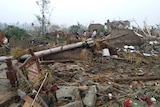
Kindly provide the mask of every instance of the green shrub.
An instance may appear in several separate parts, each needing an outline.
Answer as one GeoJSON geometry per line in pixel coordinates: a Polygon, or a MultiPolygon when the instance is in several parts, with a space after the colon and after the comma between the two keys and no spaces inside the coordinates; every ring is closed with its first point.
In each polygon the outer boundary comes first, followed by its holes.
{"type": "Polygon", "coordinates": [[[15,37],[17,39],[25,39],[31,36],[26,32],[28,31],[24,31],[26,30],[10,25],[12,26],[8,26],[7,28],[3,29],[3,31],[8,39],[12,38],[10,37],[15,37]]]}

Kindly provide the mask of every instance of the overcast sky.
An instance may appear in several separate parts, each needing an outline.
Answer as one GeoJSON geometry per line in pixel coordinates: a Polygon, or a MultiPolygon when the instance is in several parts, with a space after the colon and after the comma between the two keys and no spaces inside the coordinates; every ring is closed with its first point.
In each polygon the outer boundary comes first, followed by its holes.
{"type": "MultiPolygon", "coordinates": [[[[154,25],[160,23],[160,16],[159,12],[160,8],[160,0],[50,0],[52,4],[51,3],[52,8],[54,7],[51,18],[50,19],[53,24],[63,25],[67,25],[67,26],[71,25],[76,24],[79,22],[84,25],[87,25],[92,22],[104,24],[105,23],[107,19],[114,20],[131,20],[134,18],[137,22],[138,24],[142,25],[143,21],[146,20],[148,25],[154,25]]],[[[19,21],[21,23],[26,23],[24,22],[30,23],[35,22],[36,18],[35,18],[34,14],[39,14],[40,16],[39,8],[36,3],[37,0],[0,0],[0,22],[11,23],[15,23],[19,21]]]]}

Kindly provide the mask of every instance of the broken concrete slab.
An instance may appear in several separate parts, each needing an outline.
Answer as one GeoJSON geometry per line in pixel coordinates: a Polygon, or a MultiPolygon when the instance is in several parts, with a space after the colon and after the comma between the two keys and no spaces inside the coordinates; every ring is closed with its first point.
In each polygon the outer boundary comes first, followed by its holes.
{"type": "Polygon", "coordinates": [[[88,106],[89,107],[95,107],[96,100],[97,96],[96,97],[97,90],[95,85],[91,86],[90,86],[88,91],[87,94],[86,94],[84,99],[83,100],[84,105],[88,106]]]}
{"type": "Polygon", "coordinates": [[[78,87],[74,86],[65,86],[56,91],[56,96],[58,100],[62,98],[64,98],[68,97],[72,99],[73,101],[75,99],[78,94],[79,96],[79,92],[78,87]]]}

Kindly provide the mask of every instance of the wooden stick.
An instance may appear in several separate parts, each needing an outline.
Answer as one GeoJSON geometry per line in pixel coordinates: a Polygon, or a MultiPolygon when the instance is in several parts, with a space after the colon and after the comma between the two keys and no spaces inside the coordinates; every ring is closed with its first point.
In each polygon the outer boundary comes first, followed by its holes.
{"type": "Polygon", "coordinates": [[[142,30],[134,18],[133,20],[137,25],[139,29],[143,32],[146,37],[149,36],[143,31],[145,30],[142,30]]]}
{"type": "Polygon", "coordinates": [[[40,91],[46,79],[47,79],[48,73],[46,73],[45,77],[39,89],[38,90],[38,91],[32,103],[31,102],[31,107],[32,107],[40,91]]]}

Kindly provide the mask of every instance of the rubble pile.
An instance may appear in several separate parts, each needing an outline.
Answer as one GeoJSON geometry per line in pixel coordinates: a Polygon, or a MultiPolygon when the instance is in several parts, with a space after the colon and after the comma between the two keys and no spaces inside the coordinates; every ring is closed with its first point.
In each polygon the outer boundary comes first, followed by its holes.
{"type": "Polygon", "coordinates": [[[152,40],[148,40],[145,42],[144,43],[140,48],[140,50],[143,50],[140,52],[144,53],[147,53],[151,55],[160,55],[160,44],[159,46],[160,42],[160,39],[156,38],[158,39],[152,40]]]}
{"type": "Polygon", "coordinates": [[[108,59],[105,57],[100,59],[104,60],[101,62],[95,60],[91,65],[84,65],[80,63],[74,64],[76,63],[56,63],[48,65],[54,79],[56,79],[54,84],[58,87],[57,90],[52,93],[58,101],[55,101],[55,105],[65,107],[73,107],[71,106],[84,107],[84,106],[93,107],[97,106],[102,107],[106,106],[113,107],[122,107],[120,106],[128,107],[125,100],[129,99],[133,101],[130,105],[136,106],[136,104],[142,105],[146,106],[155,103],[152,99],[156,99],[156,103],[158,107],[159,102],[160,98],[159,93],[159,88],[160,83],[159,79],[159,66],[158,66],[159,59],[154,59],[155,61],[151,60],[151,58],[146,58],[144,61],[144,57],[140,59],[136,58],[115,59],[108,59]],[[150,103],[144,101],[140,101],[141,97],[144,97],[150,101],[150,103]],[[154,65],[149,66],[152,62],[154,65]]]}
{"type": "MultiPolygon", "coordinates": [[[[42,72],[41,79],[40,79],[34,83],[39,85],[34,85],[37,94],[38,89],[44,78],[46,73],[48,73],[48,75],[40,91],[39,90],[39,95],[48,106],[49,107],[81,107],[87,106],[88,107],[145,107],[150,106],[154,107],[158,107],[160,103],[159,104],[160,98],[160,92],[159,90],[160,86],[160,82],[159,61],[160,61],[159,57],[149,57],[139,53],[137,54],[128,52],[119,53],[119,58],[111,57],[95,56],[92,63],[88,64],[77,61],[75,62],[62,62],[64,63],[57,62],[46,64],[40,65],[42,72]]],[[[23,88],[19,87],[20,88],[28,94],[33,100],[35,96],[31,91],[27,91],[23,88]]],[[[42,105],[40,101],[36,100],[36,102],[42,105]]]]}
{"type": "Polygon", "coordinates": [[[36,52],[31,49],[16,52],[13,58],[26,58],[24,62],[17,62],[16,64],[12,64],[12,57],[6,58],[6,65],[3,63],[1,63],[0,70],[3,70],[3,76],[6,72],[6,77],[1,79],[7,79],[7,85],[10,84],[9,90],[7,90],[4,84],[5,90],[1,93],[6,92],[11,93],[16,91],[18,98],[12,102],[8,103],[13,96],[7,97],[3,103],[0,103],[0,106],[4,106],[15,107],[15,105],[19,106],[28,107],[92,107],[159,107],[160,103],[160,67],[159,44],[159,40],[157,39],[153,41],[148,40],[144,42],[144,44],[139,47],[138,46],[126,45],[122,48],[117,49],[109,44],[108,40],[118,39],[120,37],[128,35],[126,34],[122,34],[114,37],[101,38],[93,40],[92,39],[65,45],[58,47],[54,47],[36,52]]]}

